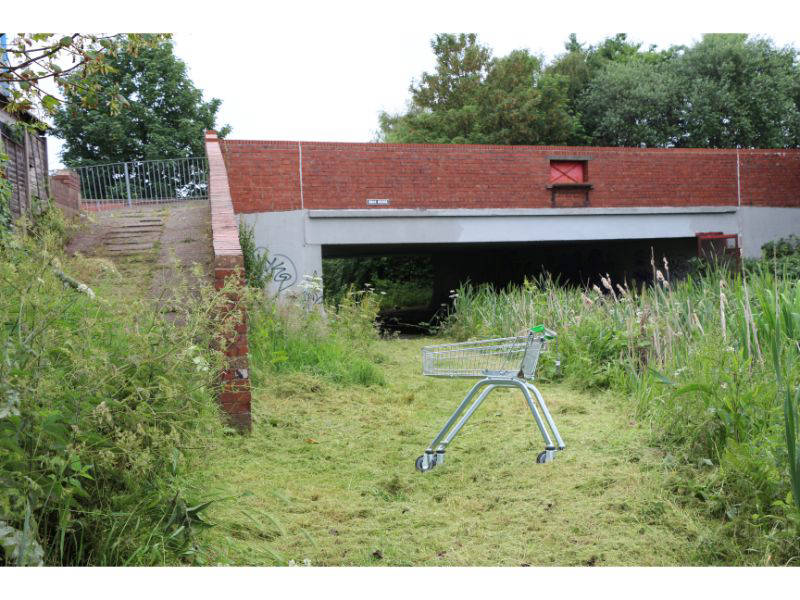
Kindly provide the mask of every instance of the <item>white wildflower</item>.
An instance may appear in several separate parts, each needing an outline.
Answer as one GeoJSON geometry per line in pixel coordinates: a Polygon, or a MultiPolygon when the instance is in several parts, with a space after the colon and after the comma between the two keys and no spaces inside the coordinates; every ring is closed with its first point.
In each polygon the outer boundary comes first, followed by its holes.
{"type": "Polygon", "coordinates": [[[107,405],[105,401],[103,401],[95,407],[92,412],[96,420],[100,422],[104,422],[110,425],[112,422],[112,417],[111,412],[107,405]]]}
{"type": "Polygon", "coordinates": [[[92,289],[87,286],[86,284],[81,283],[77,285],[77,290],[81,292],[86,294],[91,299],[95,299],[95,294],[92,289]]]}
{"type": "Polygon", "coordinates": [[[208,361],[204,357],[200,356],[193,357],[193,362],[196,366],[196,370],[199,372],[208,372],[210,368],[208,361]]]}

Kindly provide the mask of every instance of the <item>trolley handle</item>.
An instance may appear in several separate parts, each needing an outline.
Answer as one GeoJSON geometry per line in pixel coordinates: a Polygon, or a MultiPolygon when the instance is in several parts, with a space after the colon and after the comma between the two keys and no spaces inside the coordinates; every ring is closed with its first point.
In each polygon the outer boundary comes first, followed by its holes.
{"type": "Polygon", "coordinates": [[[542,337],[546,340],[556,339],[556,333],[550,329],[546,328],[544,324],[541,324],[530,328],[530,332],[533,334],[542,334],[542,337]]]}

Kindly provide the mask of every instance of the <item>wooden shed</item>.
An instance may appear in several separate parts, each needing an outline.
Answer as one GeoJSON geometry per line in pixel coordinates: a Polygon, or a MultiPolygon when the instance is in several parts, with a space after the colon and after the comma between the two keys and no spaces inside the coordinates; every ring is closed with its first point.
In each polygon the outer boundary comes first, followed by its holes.
{"type": "Polygon", "coordinates": [[[10,114],[4,110],[6,103],[2,89],[0,89],[0,140],[9,159],[6,165],[6,176],[11,182],[13,187],[10,208],[14,217],[40,212],[49,197],[47,143],[45,135],[27,130],[19,125],[20,121],[30,124],[39,122],[29,113],[17,114],[10,114]]]}

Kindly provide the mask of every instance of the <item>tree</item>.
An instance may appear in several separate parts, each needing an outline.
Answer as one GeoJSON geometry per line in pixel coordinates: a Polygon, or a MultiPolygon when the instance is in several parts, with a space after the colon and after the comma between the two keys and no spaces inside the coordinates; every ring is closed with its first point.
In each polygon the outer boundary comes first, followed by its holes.
{"type": "Polygon", "coordinates": [[[409,88],[412,96],[407,114],[399,115],[381,114],[379,118],[383,141],[407,143],[479,143],[481,138],[478,115],[478,92],[488,72],[492,51],[478,43],[477,34],[437,34],[430,43],[436,57],[437,67],[434,73],[424,72],[416,86],[413,81],[409,88]]]}
{"type": "Polygon", "coordinates": [[[682,138],[682,131],[680,118],[682,97],[680,80],[669,63],[653,64],[640,60],[626,62],[608,63],[600,74],[593,78],[576,102],[576,109],[580,114],[584,129],[590,136],[591,145],[602,146],[631,146],[666,147],[678,145],[682,138]]]}
{"type": "Polygon", "coordinates": [[[437,68],[434,74],[424,72],[418,85],[412,84],[409,89],[412,94],[412,103],[420,108],[432,110],[448,110],[462,108],[472,103],[489,69],[491,57],[491,50],[477,42],[477,33],[463,34],[457,36],[452,34],[437,34],[430,43],[437,60],[437,68]]]}
{"type": "Polygon", "coordinates": [[[779,147],[796,146],[800,140],[800,112],[798,108],[798,72],[795,49],[777,49],[769,40],[749,39],[745,34],[709,34],[692,47],[675,46],[663,52],[640,53],[623,61],[608,62],[591,79],[574,103],[591,145],[611,145],[677,147],[779,147]]]}
{"type": "MultiPolygon", "coordinates": [[[[98,91],[102,88],[97,76],[108,70],[106,58],[122,50],[135,55],[140,49],[169,38],[168,34],[141,35],[137,34],[120,34],[106,35],[84,34],[57,35],[50,33],[19,33],[10,38],[0,54],[0,82],[5,110],[10,113],[30,111],[40,108],[49,116],[58,110],[60,99],[42,88],[45,82],[51,80],[63,89],[80,98],[85,106],[99,107],[98,91]]],[[[107,102],[102,108],[113,114],[118,113],[125,101],[112,89],[106,89],[104,97],[107,102]]]]}
{"type": "MultiPolygon", "coordinates": [[[[200,156],[203,152],[203,130],[215,128],[216,114],[222,102],[216,98],[204,102],[201,90],[197,89],[188,77],[186,65],[174,55],[171,40],[160,40],[153,44],[139,48],[135,53],[123,46],[106,58],[106,68],[95,77],[101,88],[96,92],[97,102],[88,106],[74,87],[64,87],[65,101],[54,116],[55,134],[65,140],[63,156],[64,163],[74,167],[101,163],[200,156]],[[124,98],[124,109],[113,115],[99,107],[110,103],[112,93],[124,98]]],[[[226,126],[219,132],[223,137],[231,129],[226,126]]]]}
{"type": "Polygon", "coordinates": [[[679,145],[694,147],[778,147],[797,146],[800,139],[800,113],[797,100],[798,79],[797,52],[791,48],[776,48],[771,41],[760,38],[749,38],[744,34],[706,34],[700,42],[675,57],[675,68],[685,94],[682,108],[685,113],[684,133],[679,145]]]}
{"type": "Polygon", "coordinates": [[[475,34],[439,34],[430,43],[437,59],[436,73],[423,73],[419,84],[410,86],[412,96],[407,113],[398,115],[380,114],[381,140],[389,142],[421,143],[565,144],[574,134],[578,122],[569,114],[566,93],[567,81],[562,77],[543,73],[542,60],[524,50],[515,51],[505,57],[493,59],[489,49],[479,44],[475,34]]]}
{"type": "Polygon", "coordinates": [[[584,44],[578,42],[577,35],[572,33],[565,44],[565,53],[557,57],[547,68],[547,72],[564,76],[568,81],[568,97],[572,107],[578,98],[585,90],[591,80],[610,63],[623,63],[638,57],[640,52],[641,44],[627,41],[627,34],[619,33],[612,37],[607,38],[597,45],[584,48],[584,44]]]}
{"type": "Polygon", "coordinates": [[[562,77],[543,73],[541,59],[530,54],[525,50],[515,50],[505,57],[494,60],[484,83],[480,90],[480,126],[484,142],[495,144],[566,144],[577,129],[577,121],[569,113],[567,90],[567,81],[562,77]]]}

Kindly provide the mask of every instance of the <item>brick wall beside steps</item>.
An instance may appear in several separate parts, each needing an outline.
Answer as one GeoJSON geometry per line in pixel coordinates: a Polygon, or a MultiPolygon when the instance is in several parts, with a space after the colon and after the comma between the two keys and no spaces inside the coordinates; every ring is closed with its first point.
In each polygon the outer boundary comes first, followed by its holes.
{"type": "Polygon", "coordinates": [[[81,203],[80,182],[77,174],[73,171],[64,169],[58,172],[50,177],[50,189],[53,200],[68,216],[75,216],[81,212],[81,203]]]}
{"type": "MultiPolygon", "coordinates": [[[[233,211],[226,170],[216,132],[208,131],[205,136],[205,144],[209,167],[209,175],[212,239],[214,259],[214,283],[217,290],[222,289],[228,277],[239,276],[239,285],[243,285],[243,256],[239,242],[237,221],[233,211]]],[[[219,400],[223,410],[232,424],[241,430],[249,431],[252,427],[247,328],[247,314],[239,302],[239,296],[234,293],[230,299],[234,310],[240,310],[242,318],[226,347],[227,366],[222,375],[222,389],[219,400]]]]}

